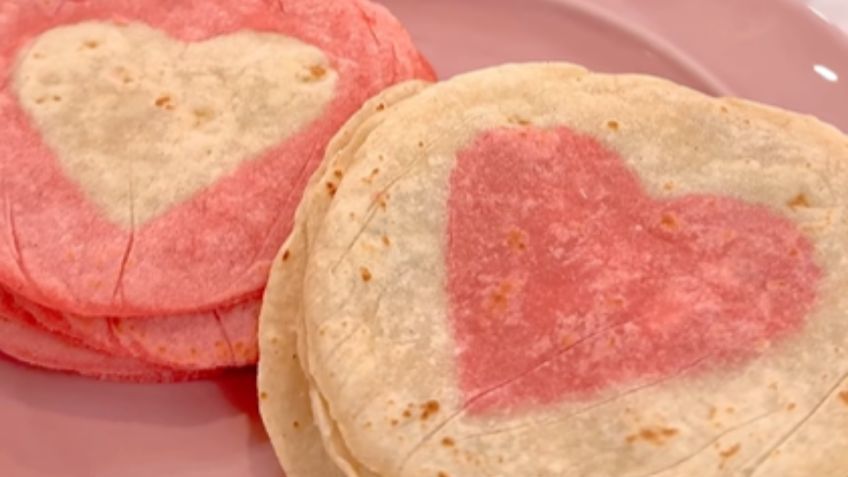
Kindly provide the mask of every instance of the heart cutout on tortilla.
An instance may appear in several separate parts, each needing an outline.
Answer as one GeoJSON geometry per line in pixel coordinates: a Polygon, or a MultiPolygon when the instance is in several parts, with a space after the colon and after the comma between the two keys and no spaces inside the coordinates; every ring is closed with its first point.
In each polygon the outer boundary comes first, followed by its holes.
{"type": "Polygon", "coordinates": [[[665,379],[702,365],[728,366],[752,359],[775,341],[799,330],[814,304],[820,273],[812,246],[793,223],[767,207],[724,196],[704,194],[650,197],[623,160],[596,140],[565,128],[549,130],[530,128],[494,130],[484,134],[459,154],[450,182],[447,265],[449,311],[457,345],[460,386],[470,412],[493,412],[586,398],[611,388],[665,379]]]}
{"type": "Polygon", "coordinates": [[[88,22],[51,29],[39,36],[20,57],[13,75],[13,87],[20,102],[59,161],[64,171],[113,222],[133,229],[188,198],[237,168],[243,161],[254,158],[293,135],[318,118],[333,99],[337,75],[320,49],[281,34],[240,31],[198,42],[183,42],[144,24],[88,22]]]}

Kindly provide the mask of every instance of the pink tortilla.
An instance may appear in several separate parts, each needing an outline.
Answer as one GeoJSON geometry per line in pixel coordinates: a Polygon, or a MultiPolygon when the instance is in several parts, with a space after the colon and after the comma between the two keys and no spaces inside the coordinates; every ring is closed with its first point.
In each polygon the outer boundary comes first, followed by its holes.
{"type": "Polygon", "coordinates": [[[204,375],[196,372],[178,371],[165,367],[148,364],[132,358],[120,358],[77,346],[39,328],[34,321],[27,320],[23,311],[15,305],[8,295],[0,293],[0,352],[24,363],[53,370],[73,373],[96,378],[143,383],[156,383],[175,382],[195,379],[204,375]]]}
{"type": "Polygon", "coordinates": [[[260,301],[259,297],[210,312],[173,317],[127,318],[91,318],[64,314],[42,307],[19,296],[11,296],[19,310],[41,328],[80,346],[116,357],[135,358],[153,364],[179,369],[207,369],[253,365],[257,358],[256,330],[260,301]]]}
{"type": "Polygon", "coordinates": [[[241,367],[255,364],[258,357],[257,331],[260,300],[254,299],[211,314],[200,314],[188,317],[173,318],[169,317],[144,319],[118,318],[110,320],[110,327],[121,346],[133,355],[146,361],[186,369],[208,369],[226,367],[241,367]]]}
{"type": "Polygon", "coordinates": [[[92,19],[143,22],[184,41],[198,41],[244,29],[279,32],[323,49],[339,75],[336,96],[320,119],[185,202],[130,233],[111,222],[86,199],[78,187],[67,178],[7,87],[0,91],[0,261],[0,286],[43,306],[76,315],[89,316],[140,317],[186,315],[202,310],[212,310],[253,297],[263,288],[270,262],[291,228],[293,214],[307,179],[322,158],[324,147],[336,130],[367,98],[391,84],[412,78],[433,79],[432,70],[415,50],[406,32],[386,10],[364,0],[191,0],[176,2],[165,0],[86,0],[61,2],[53,9],[46,9],[41,2],[14,0],[0,6],[0,69],[7,77],[19,50],[35,36],[53,27],[92,19]],[[92,283],[115,283],[108,291],[93,291],[92,283]]]}
{"type": "Polygon", "coordinates": [[[592,138],[565,128],[546,130],[531,127],[489,131],[459,154],[451,179],[448,236],[462,239],[449,241],[447,263],[451,318],[457,342],[460,383],[468,408],[474,412],[494,411],[584,398],[624,383],[667,377],[698,366],[735,363],[755,357],[760,344],[778,340],[800,330],[814,304],[821,271],[814,261],[812,245],[795,224],[765,207],[722,196],[688,195],[672,199],[651,198],[618,155],[592,138]]]}

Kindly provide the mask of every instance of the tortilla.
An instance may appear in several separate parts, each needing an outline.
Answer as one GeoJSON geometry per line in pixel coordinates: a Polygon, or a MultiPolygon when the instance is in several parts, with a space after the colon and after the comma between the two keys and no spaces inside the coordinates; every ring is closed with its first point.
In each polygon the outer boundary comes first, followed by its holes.
{"type": "Polygon", "coordinates": [[[418,53],[404,29],[385,9],[363,0],[246,1],[194,0],[178,3],[150,0],[64,2],[46,10],[41,3],[15,0],[0,7],[0,68],[7,79],[0,91],[0,159],[1,195],[0,287],[17,298],[41,327],[92,350],[180,369],[205,369],[252,364],[256,359],[256,314],[272,257],[291,229],[294,211],[310,174],[317,166],[332,135],[367,98],[394,83],[416,77],[433,78],[432,69],[418,53]]]}
{"type": "Polygon", "coordinates": [[[64,314],[42,307],[19,296],[15,296],[15,301],[27,320],[31,320],[43,330],[53,333],[64,339],[90,349],[114,356],[139,359],[149,363],[177,369],[206,369],[247,366],[255,363],[257,358],[256,332],[260,302],[258,298],[224,308],[220,311],[193,314],[186,316],[135,318],[93,318],[64,314]]]}
{"type": "Polygon", "coordinates": [[[62,339],[39,328],[32,319],[26,319],[26,315],[16,305],[13,298],[5,294],[0,294],[0,353],[27,364],[57,371],[62,371],[96,378],[139,383],[163,383],[184,381],[198,378],[210,374],[205,373],[178,371],[164,367],[151,365],[141,361],[128,358],[118,358],[83,347],[62,339]]]}
{"type": "Polygon", "coordinates": [[[407,34],[384,9],[360,0],[245,1],[195,0],[176,4],[159,0],[65,2],[53,12],[45,12],[38,3],[16,1],[4,7],[0,21],[0,66],[7,80],[0,94],[0,153],[4,192],[0,250],[0,282],[11,291],[46,307],[83,316],[163,316],[208,311],[247,299],[263,289],[270,261],[290,230],[293,213],[308,176],[319,164],[325,143],[363,101],[392,83],[414,77],[432,77],[432,72],[413,47],[407,34]]]}
{"type": "Polygon", "coordinates": [[[839,131],[808,117],[736,99],[714,99],[654,77],[594,74],[568,64],[508,65],[465,75],[426,89],[393,108],[351,154],[351,163],[310,243],[301,308],[308,375],[314,410],[326,440],[348,451],[344,475],[412,476],[523,475],[546,476],[703,476],[838,475],[848,469],[848,440],[841,431],[848,423],[848,358],[845,353],[848,271],[845,267],[848,139],[839,131]]]}
{"type": "Polygon", "coordinates": [[[407,82],[389,89],[368,101],[363,107],[338,133],[328,147],[326,159],[312,178],[296,215],[294,231],[280,251],[272,267],[260,318],[260,356],[258,374],[258,384],[261,414],[279,459],[289,477],[309,477],[314,476],[331,477],[344,475],[334,462],[344,465],[350,460],[347,456],[337,457],[344,450],[335,448],[330,440],[324,445],[321,434],[314,420],[310,402],[308,378],[304,371],[305,363],[299,358],[306,355],[297,342],[300,325],[299,302],[302,291],[300,286],[308,252],[307,238],[311,236],[331,200],[333,187],[343,177],[351,158],[348,152],[357,148],[368,135],[373,127],[400,102],[424,88],[426,84],[419,82],[407,82]]]}

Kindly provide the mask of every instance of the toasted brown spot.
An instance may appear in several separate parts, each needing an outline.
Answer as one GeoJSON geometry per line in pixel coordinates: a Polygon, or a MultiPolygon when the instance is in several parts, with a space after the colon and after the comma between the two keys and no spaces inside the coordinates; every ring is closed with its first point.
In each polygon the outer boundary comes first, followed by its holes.
{"type": "Polygon", "coordinates": [[[337,187],[335,183],[331,182],[326,182],[326,187],[330,196],[334,197],[337,191],[337,187]]]}
{"type": "Polygon", "coordinates": [[[418,147],[421,148],[423,148],[425,145],[423,141],[419,141],[418,143],[418,147]]]}
{"type": "Polygon", "coordinates": [[[787,206],[794,210],[800,208],[809,208],[811,205],[808,199],[805,194],[800,193],[787,202],[787,206]]]}
{"type": "Polygon", "coordinates": [[[526,241],[526,237],[522,230],[514,229],[509,232],[507,239],[507,243],[509,247],[520,252],[526,251],[527,246],[526,241]]]}
{"type": "Polygon", "coordinates": [[[448,477],[450,476],[446,473],[441,471],[437,473],[437,477],[448,477]]]}
{"type": "Polygon", "coordinates": [[[293,425],[294,428],[299,428],[300,426],[300,425],[299,421],[293,421],[292,425],[293,425]]]}
{"type": "Polygon", "coordinates": [[[55,95],[51,97],[54,102],[58,102],[62,101],[62,97],[57,95],[55,95]]]}
{"type": "Polygon", "coordinates": [[[388,236],[387,235],[383,235],[382,237],[382,241],[385,246],[390,246],[391,244],[391,242],[388,236]]]}
{"type": "Polygon", "coordinates": [[[93,40],[88,40],[83,43],[83,46],[88,49],[95,49],[99,47],[100,45],[99,41],[93,40]]]}
{"type": "Polygon", "coordinates": [[[391,426],[397,426],[399,423],[400,422],[396,419],[391,419],[390,422],[391,426]]]}
{"type": "Polygon", "coordinates": [[[510,123],[522,126],[527,126],[533,124],[528,119],[518,116],[511,116],[508,120],[510,123]]]}
{"type": "Polygon", "coordinates": [[[363,178],[362,181],[368,184],[371,184],[376,177],[380,172],[380,168],[376,168],[374,169],[373,169],[369,176],[363,178]]]}
{"type": "Polygon", "coordinates": [[[156,107],[167,110],[173,110],[174,107],[171,96],[163,95],[156,99],[154,103],[156,107]]]}
{"type": "Polygon", "coordinates": [[[844,404],[848,405],[848,391],[844,391],[839,394],[839,398],[843,401],[844,404]]]}
{"type": "Polygon", "coordinates": [[[721,105],[720,110],[723,113],[727,113],[729,111],[727,107],[723,106],[722,107],[721,105]]]}
{"type": "Polygon", "coordinates": [[[512,285],[508,282],[503,282],[496,291],[492,293],[491,297],[492,307],[497,310],[503,310],[507,307],[509,300],[509,295],[512,290],[512,285]]]}
{"type": "Polygon", "coordinates": [[[614,131],[618,131],[620,127],[619,123],[615,120],[611,120],[607,122],[607,126],[610,130],[614,131]]]}
{"type": "Polygon", "coordinates": [[[43,97],[40,97],[35,100],[36,104],[42,104],[46,102],[47,101],[47,97],[41,96],[43,97]]]}
{"type": "Polygon", "coordinates": [[[411,411],[407,409],[402,413],[403,417],[407,418],[411,417],[411,411]]]}
{"type": "Polygon", "coordinates": [[[386,107],[385,104],[381,103],[377,105],[376,109],[377,111],[381,111],[385,110],[386,107]]]}
{"type": "Polygon", "coordinates": [[[381,209],[386,210],[386,206],[388,205],[389,196],[390,195],[384,192],[380,192],[374,199],[378,206],[379,205],[381,209]]]}
{"type": "Polygon", "coordinates": [[[455,445],[455,441],[451,438],[450,437],[446,437],[442,439],[442,445],[445,447],[452,447],[455,445]]]}
{"type": "Polygon", "coordinates": [[[318,80],[322,79],[326,75],[327,71],[324,67],[319,65],[314,66],[310,67],[310,74],[313,79],[318,80]]]}
{"type": "Polygon", "coordinates": [[[289,250],[285,250],[282,256],[282,260],[285,261],[286,261],[290,258],[291,254],[289,250]]]}
{"type": "Polygon", "coordinates": [[[268,395],[265,391],[261,392],[259,396],[261,400],[264,400],[268,398],[268,395]]]}
{"type": "Polygon", "coordinates": [[[678,223],[676,217],[672,214],[662,214],[660,224],[661,222],[661,226],[669,230],[674,230],[678,228],[678,223]]]}
{"type": "Polygon", "coordinates": [[[673,182],[667,182],[664,184],[664,188],[666,191],[670,191],[674,189],[674,187],[675,187],[673,182]]]}
{"type": "Polygon", "coordinates": [[[638,433],[630,435],[625,439],[629,443],[634,443],[638,440],[642,440],[649,443],[657,446],[661,445],[679,433],[678,429],[668,428],[656,427],[654,428],[643,428],[638,433]]]}
{"type": "Polygon", "coordinates": [[[788,403],[786,407],[787,411],[793,411],[797,407],[796,403],[792,402],[794,403],[788,403]]]}
{"type": "Polygon", "coordinates": [[[421,406],[422,411],[421,414],[421,420],[427,420],[430,416],[435,414],[439,412],[440,406],[439,401],[431,400],[421,406]]]}
{"type": "Polygon", "coordinates": [[[741,448],[741,444],[737,443],[729,448],[720,452],[719,454],[722,459],[729,459],[735,455],[739,452],[741,448]]]}
{"type": "Polygon", "coordinates": [[[343,178],[343,171],[339,169],[335,169],[333,174],[336,178],[341,179],[343,178]]]}
{"type": "Polygon", "coordinates": [[[369,282],[373,277],[369,269],[364,267],[360,267],[360,273],[361,277],[364,282],[369,282]]]}

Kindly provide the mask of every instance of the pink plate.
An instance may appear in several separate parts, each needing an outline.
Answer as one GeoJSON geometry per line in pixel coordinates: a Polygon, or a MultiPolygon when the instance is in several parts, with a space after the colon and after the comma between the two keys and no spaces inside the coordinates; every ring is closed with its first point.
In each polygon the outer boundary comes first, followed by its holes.
{"type": "MultiPolygon", "coordinates": [[[[845,0],[709,0],[387,0],[383,1],[405,22],[443,77],[484,66],[513,61],[564,60],[583,64],[595,70],[614,72],[643,72],[663,76],[711,93],[737,95],[814,114],[848,131],[848,38],[836,25],[848,26],[848,8],[845,0]]],[[[281,475],[257,415],[252,369],[235,373],[213,381],[168,385],[125,385],[105,383],[35,370],[0,359],[0,475],[12,477],[142,477],[157,476],[264,477],[281,475]]]]}

